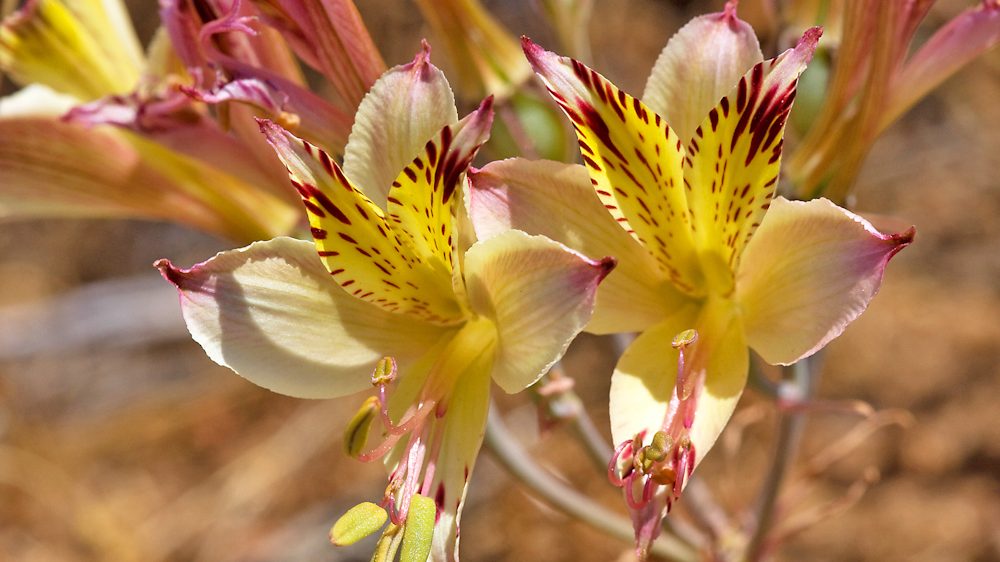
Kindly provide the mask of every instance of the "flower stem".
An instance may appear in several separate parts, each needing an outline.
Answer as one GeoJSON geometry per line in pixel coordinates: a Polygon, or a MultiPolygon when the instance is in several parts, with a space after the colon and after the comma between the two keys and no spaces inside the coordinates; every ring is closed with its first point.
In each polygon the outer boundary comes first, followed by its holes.
{"type": "MultiPolygon", "coordinates": [[[[774,521],[777,502],[781,487],[790,467],[798,452],[806,419],[806,413],[802,408],[780,409],[778,433],[771,465],[758,497],[753,529],[747,547],[747,561],[759,560],[766,556],[769,545],[765,540],[774,521]]],[[[778,400],[792,400],[798,402],[808,401],[815,391],[817,377],[814,368],[818,358],[814,356],[799,361],[786,369],[786,379],[780,386],[778,400]]]]}
{"type": "MultiPolygon", "coordinates": [[[[608,463],[613,453],[612,446],[597,427],[593,420],[589,415],[581,399],[575,392],[572,387],[569,386],[554,393],[548,398],[546,407],[551,415],[568,423],[600,474],[606,474],[608,463]]],[[[545,378],[564,379],[568,378],[563,368],[558,364],[549,371],[545,378]]]]}
{"type": "MultiPolygon", "coordinates": [[[[495,408],[491,405],[483,442],[503,467],[537,497],[563,513],[586,523],[612,536],[631,542],[635,538],[630,522],[592,501],[550,474],[537,464],[510,433],[495,408]]],[[[692,561],[697,559],[697,554],[691,547],[676,537],[668,534],[662,534],[652,547],[650,553],[672,560],[692,561]]]]}

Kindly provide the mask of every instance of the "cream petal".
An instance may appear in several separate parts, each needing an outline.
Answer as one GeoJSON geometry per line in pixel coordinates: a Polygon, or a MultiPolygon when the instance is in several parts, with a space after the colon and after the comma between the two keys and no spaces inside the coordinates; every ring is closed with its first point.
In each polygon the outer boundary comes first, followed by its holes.
{"type": "Polygon", "coordinates": [[[465,255],[465,272],[469,299],[473,310],[494,322],[498,335],[497,357],[493,370],[493,379],[508,393],[518,392],[536,381],[562,356],[571,341],[589,321],[598,284],[614,266],[614,259],[590,260],[543,236],[530,236],[519,231],[510,231],[474,245],[465,255]]]}
{"type": "Polygon", "coordinates": [[[437,562],[459,561],[459,533],[461,517],[471,475],[482,443],[489,405],[489,363],[493,356],[492,350],[485,350],[459,377],[450,399],[445,417],[440,453],[435,462],[435,475],[431,490],[438,508],[438,518],[435,524],[434,535],[430,560],[437,562]]]}
{"type": "Polygon", "coordinates": [[[648,252],[618,225],[594,194],[586,169],[581,166],[543,160],[537,161],[516,158],[488,163],[483,169],[470,171],[469,211],[479,239],[484,240],[512,229],[548,237],[588,256],[614,256],[619,264],[601,284],[593,317],[586,330],[597,334],[640,331],[662,320],[686,298],[676,290],[648,252]]]}
{"type": "Polygon", "coordinates": [[[330,280],[311,243],[289,238],[278,238],[220,254],[189,269],[178,269],[165,259],[156,264],[166,279],[178,288],[183,315],[192,335],[213,361],[228,367],[255,384],[283,394],[307,398],[326,398],[349,394],[369,387],[372,367],[384,356],[394,356],[404,371],[429,348],[452,332],[386,311],[350,296],[330,280]]]}
{"type": "Polygon", "coordinates": [[[443,73],[430,63],[430,47],[425,43],[422,50],[411,63],[392,68],[376,81],[359,106],[353,127],[345,150],[343,167],[345,174],[381,208],[386,208],[386,199],[392,183],[403,168],[409,164],[430,139],[444,127],[457,121],[458,117],[453,93],[443,73]]]}
{"type": "Polygon", "coordinates": [[[723,12],[713,13],[694,18],[684,26],[670,39],[658,58],[648,79],[642,99],[654,111],[663,117],[684,141],[690,140],[705,116],[746,72],[763,58],[755,32],[750,25],[736,16],[736,1],[729,1],[723,12]]]}
{"type": "Polygon", "coordinates": [[[775,199],[761,226],[745,251],[737,277],[737,297],[742,308],[745,329],[750,346],[768,362],[776,364],[790,364],[817,351],[843,332],[847,325],[861,314],[878,291],[888,260],[913,240],[915,232],[913,228],[899,234],[883,235],[864,219],[823,199],[802,202],[790,201],[780,197],[775,199]]]}

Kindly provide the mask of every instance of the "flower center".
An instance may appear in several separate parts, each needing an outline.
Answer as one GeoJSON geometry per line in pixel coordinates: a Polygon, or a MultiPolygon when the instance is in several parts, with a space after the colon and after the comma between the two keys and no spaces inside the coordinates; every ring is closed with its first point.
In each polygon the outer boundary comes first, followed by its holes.
{"type": "Polygon", "coordinates": [[[731,266],[717,249],[704,249],[698,252],[698,259],[706,288],[709,294],[727,297],[732,294],[734,287],[734,277],[731,266]]]}

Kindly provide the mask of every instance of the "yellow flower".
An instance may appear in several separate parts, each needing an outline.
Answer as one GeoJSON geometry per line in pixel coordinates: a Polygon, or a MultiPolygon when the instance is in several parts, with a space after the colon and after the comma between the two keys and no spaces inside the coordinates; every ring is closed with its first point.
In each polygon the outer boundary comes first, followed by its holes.
{"type": "Polygon", "coordinates": [[[887,260],[912,240],[913,232],[883,236],[865,220],[824,200],[801,203],[773,197],[779,170],[784,125],[795,96],[797,78],[809,60],[821,32],[809,29],[795,48],[764,62],[751,27],[738,19],[731,3],[724,12],[698,17],[674,35],[657,62],[642,101],[623,92],[592,69],[524,40],[526,56],[576,130],[585,167],[513,159],[490,164],[472,175],[471,212],[481,239],[513,228],[546,235],[584,252],[617,256],[620,266],[602,286],[589,330],[598,333],[642,331],[620,359],[612,379],[610,414],[617,453],[611,471],[632,511],[640,555],[657,534],[660,520],[727,423],[745,386],[750,348],[770,363],[789,364],[815,352],[840,333],[865,307],[878,289],[887,260]]]}
{"type": "MultiPolygon", "coordinates": [[[[280,237],[219,255],[186,271],[160,261],[161,271],[180,291],[184,317],[192,334],[212,359],[260,385],[291,396],[318,398],[352,394],[374,384],[378,390],[377,402],[367,401],[348,429],[348,450],[367,461],[389,455],[392,471],[383,504],[392,520],[376,553],[394,552],[395,540],[419,553],[427,542],[434,560],[457,558],[459,516],[469,477],[482,441],[491,379],[507,392],[518,392],[533,383],[555,363],[591,316],[597,285],[615,265],[612,259],[593,261],[546,238],[512,231],[477,243],[464,215],[464,171],[487,136],[492,121],[491,98],[462,120],[458,120],[450,87],[423,51],[409,64],[392,69],[378,80],[360,106],[342,167],[321,149],[294,136],[272,122],[261,121],[261,129],[282,160],[307,210],[315,244],[280,237]],[[366,451],[368,426],[378,416],[385,428],[380,442],[366,451]]],[[[347,543],[375,530],[384,520],[368,506],[352,512],[334,527],[334,540],[347,543]]]]}

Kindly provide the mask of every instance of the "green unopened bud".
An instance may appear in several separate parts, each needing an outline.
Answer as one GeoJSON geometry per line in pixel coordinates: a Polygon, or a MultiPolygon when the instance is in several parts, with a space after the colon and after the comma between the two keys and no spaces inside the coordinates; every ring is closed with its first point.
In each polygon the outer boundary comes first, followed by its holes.
{"type": "Polygon", "coordinates": [[[380,406],[377,397],[369,397],[362,405],[358,411],[349,422],[345,430],[343,438],[346,451],[349,456],[356,457],[363,451],[366,444],[372,423],[378,414],[380,406]]]}
{"type": "Polygon", "coordinates": [[[396,377],[398,368],[396,360],[392,357],[387,357],[382,358],[376,365],[372,373],[371,381],[374,386],[381,386],[392,382],[396,377]]]}
{"type": "Polygon", "coordinates": [[[370,502],[364,502],[350,509],[336,521],[330,532],[330,541],[337,546],[345,546],[350,545],[378,531],[386,522],[388,514],[382,507],[370,502]]]}
{"type": "Polygon", "coordinates": [[[436,506],[434,500],[418,494],[412,496],[404,527],[402,550],[400,557],[400,562],[426,562],[431,550],[436,516],[436,506]]]}

